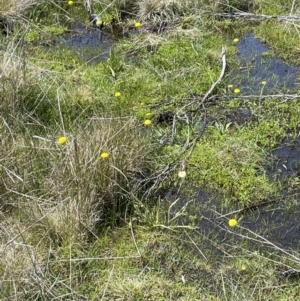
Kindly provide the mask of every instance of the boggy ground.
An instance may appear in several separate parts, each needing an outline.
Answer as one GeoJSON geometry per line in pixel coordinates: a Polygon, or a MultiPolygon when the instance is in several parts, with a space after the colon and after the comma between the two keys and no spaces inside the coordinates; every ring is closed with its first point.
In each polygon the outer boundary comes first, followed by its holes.
{"type": "Polygon", "coordinates": [[[297,87],[288,93],[275,86],[273,92],[264,93],[264,88],[274,79],[266,78],[258,82],[251,95],[235,82],[231,82],[232,76],[255,65],[241,66],[237,55],[239,42],[251,31],[272,49],[263,56],[283,58],[287,64],[299,64],[299,21],[275,18],[252,22],[234,18],[216,17],[215,13],[233,13],[237,10],[247,10],[260,15],[298,16],[300,5],[294,1],[239,1],[226,1],[222,4],[205,1],[93,1],[94,11],[100,14],[105,24],[103,34],[113,36],[109,57],[92,61],[63,41],[76,31],[76,23],[84,24],[84,31],[95,33],[82,2],[76,1],[3,1],[0,5],[1,35],[1,102],[0,218],[1,251],[0,264],[0,300],[296,300],[299,296],[299,222],[295,217],[299,211],[299,99],[297,87]],[[224,75],[220,77],[224,62],[222,47],[226,47],[226,65],[224,75]],[[289,146],[295,159],[291,161],[286,155],[289,146]],[[238,221],[236,227],[229,227],[229,219],[238,221]],[[206,95],[215,82],[218,83],[210,94],[206,95]]]}

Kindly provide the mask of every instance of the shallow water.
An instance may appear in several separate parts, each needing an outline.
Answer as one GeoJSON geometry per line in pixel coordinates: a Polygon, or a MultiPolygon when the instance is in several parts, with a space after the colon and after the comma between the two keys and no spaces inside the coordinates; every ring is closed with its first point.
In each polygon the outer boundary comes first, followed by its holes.
{"type": "MultiPolygon", "coordinates": [[[[300,72],[300,68],[295,66],[290,66],[277,56],[268,55],[272,49],[253,36],[252,31],[238,42],[237,47],[238,53],[237,58],[240,63],[240,70],[229,78],[235,87],[240,87],[241,93],[245,95],[276,94],[294,91],[300,86],[297,80],[297,76],[300,72]],[[260,83],[264,80],[268,83],[264,86],[260,83]]],[[[261,235],[279,246],[296,250],[300,249],[300,192],[298,188],[292,191],[287,187],[283,187],[280,197],[275,201],[265,206],[258,207],[248,212],[242,213],[242,226],[261,235]]],[[[266,171],[271,180],[280,180],[283,186],[291,179],[296,179],[300,177],[300,136],[296,140],[286,139],[282,142],[280,146],[271,153],[269,167],[266,167],[266,171]]]]}
{"type": "MultiPolygon", "coordinates": [[[[296,140],[292,141],[288,139],[279,147],[272,152],[273,162],[267,171],[270,177],[274,179],[279,179],[283,184],[283,188],[280,196],[273,200],[266,200],[266,203],[248,210],[245,210],[231,216],[227,216],[228,219],[233,218],[237,218],[240,222],[240,226],[250,230],[265,238],[276,245],[285,249],[300,250],[300,189],[295,187],[292,191],[289,187],[284,187],[286,182],[291,178],[296,179],[296,177],[300,178],[300,136],[296,140]]],[[[219,226],[226,229],[227,225],[226,219],[222,218],[221,220],[215,219],[219,215],[228,214],[228,210],[221,207],[222,197],[216,197],[215,202],[211,196],[201,189],[196,196],[196,200],[199,204],[199,226],[203,234],[216,238],[220,241],[229,241],[235,237],[228,237],[228,232],[220,230],[219,226]],[[202,214],[205,218],[201,219],[202,214]]],[[[253,243],[251,247],[255,248],[261,245],[253,243]]]]}
{"type": "MultiPolygon", "coordinates": [[[[225,203],[224,197],[210,193],[201,188],[195,188],[194,197],[195,203],[188,213],[188,216],[196,214],[197,218],[195,225],[204,236],[220,244],[229,244],[233,241],[239,241],[241,245],[249,243],[249,239],[242,239],[229,233],[228,219],[236,217],[239,221],[239,225],[265,238],[276,245],[285,249],[300,250],[300,189],[284,187],[288,181],[300,176],[300,137],[293,141],[289,139],[282,141],[281,145],[271,153],[268,159],[268,164],[265,169],[271,180],[279,180],[283,186],[280,196],[273,200],[268,200],[256,207],[244,210],[236,214],[226,215],[240,208],[237,203],[231,210],[222,205],[225,203]],[[224,214],[224,218],[218,218],[224,214]]],[[[269,47],[254,37],[253,33],[249,33],[245,37],[241,38],[237,46],[238,53],[237,58],[240,63],[240,69],[230,76],[228,82],[241,89],[241,94],[246,95],[275,94],[283,93],[297,89],[297,75],[300,71],[300,67],[289,66],[281,58],[264,54],[271,51],[269,47]],[[264,80],[268,83],[264,86],[260,83],[264,80]]],[[[215,120],[225,118],[226,123],[232,122],[239,125],[256,120],[257,116],[254,116],[249,108],[242,106],[226,116],[222,108],[220,113],[215,120]]],[[[192,196],[188,196],[180,196],[180,199],[172,209],[175,215],[192,196]]],[[[252,250],[265,248],[264,243],[250,243],[249,247],[252,250]]],[[[182,226],[191,222],[184,217],[178,221],[182,226]]],[[[215,121],[212,116],[208,116],[208,124],[215,121]]],[[[169,198],[171,202],[178,198],[178,194],[169,198]]],[[[249,234],[244,230],[245,235],[249,234]]]]}
{"type": "Polygon", "coordinates": [[[77,22],[73,24],[71,32],[67,34],[62,38],[61,42],[65,43],[71,49],[79,56],[81,60],[90,64],[96,64],[109,58],[111,49],[114,43],[121,37],[110,32],[105,29],[101,30],[88,26],[81,22],[77,22]]]}
{"type": "Polygon", "coordinates": [[[283,60],[276,56],[272,55],[271,48],[256,38],[254,36],[252,32],[247,34],[247,35],[240,39],[236,47],[238,51],[237,58],[240,64],[240,69],[230,76],[230,81],[235,87],[239,87],[241,91],[241,94],[247,95],[256,94],[270,94],[286,92],[293,90],[297,87],[297,75],[300,71],[300,68],[286,64],[283,60]],[[263,87],[261,82],[266,80],[267,84],[263,87]]]}

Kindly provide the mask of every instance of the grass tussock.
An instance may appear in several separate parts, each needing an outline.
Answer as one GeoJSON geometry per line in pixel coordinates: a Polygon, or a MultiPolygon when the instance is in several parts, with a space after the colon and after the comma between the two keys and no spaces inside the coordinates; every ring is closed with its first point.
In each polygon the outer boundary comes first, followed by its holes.
{"type": "MultiPolygon", "coordinates": [[[[15,137],[15,141],[11,142],[7,141],[2,151],[2,164],[6,167],[2,171],[3,184],[9,197],[9,205],[31,214],[35,206],[39,206],[37,219],[42,216],[53,207],[58,206],[58,210],[49,216],[58,219],[53,224],[57,230],[60,224],[64,229],[74,229],[74,224],[71,228],[65,227],[67,219],[77,220],[78,224],[75,228],[85,225],[86,229],[95,229],[97,223],[105,223],[112,219],[120,218],[119,213],[130,211],[140,188],[139,181],[145,177],[147,172],[145,164],[148,151],[143,140],[136,139],[138,134],[135,129],[136,122],[132,119],[126,120],[93,120],[90,125],[76,135],[66,134],[67,141],[65,145],[59,145],[57,141],[59,135],[46,137],[37,136],[31,137],[27,136],[25,140],[15,137]],[[15,157],[14,162],[9,158],[15,157]],[[69,218],[64,218],[66,213],[69,218]],[[108,157],[102,156],[106,153],[108,157]],[[59,206],[62,201],[62,208],[59,206]]],[[[65,239],[73,238],[69,230],[63,235],[65,239]]]]}
{"type": "Polygon", "coordinates": [[[0,28],[9,35],[13,30],[15,24],[19,24],[23,23],[25,19],[24,14],[31,8],[38,3],[34,0],[27,0],[21,1],[11,0],[1,0],[0,3],[0,28]]]}
{"type": "Polygon", "coordinates": [[[5,0],[1,0],[0,3],[1,9],[0,13],[2,17],[22,17],[26,10],[27,10],[32,6],[36,4],[36,1],[32,0],[17,1],[15,0],[9,1],[5,0]]]}

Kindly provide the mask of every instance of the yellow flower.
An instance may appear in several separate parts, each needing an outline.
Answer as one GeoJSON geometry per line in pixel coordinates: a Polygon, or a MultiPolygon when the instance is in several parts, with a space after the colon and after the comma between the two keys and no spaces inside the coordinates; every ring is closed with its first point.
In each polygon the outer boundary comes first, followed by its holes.
{"type": "Polygon", "coordinates": [[[179,171],[178,173],[178,177],[183,178],[187,177],[186,176],[186,171],[179,171]]]}
{"type": "Polygon", "coordinates": [[[140,28],[141,27],[141,23],[139,22],[135,22],[135,26],[134,24],[135,28],[140,28]]]}
{"type": "Polygon", "coordinates": [[[241,270],[244,271],[248,268],[244,265],[242,265],[241,270]]]}
{"type": "Polygon", "coordinates": [[[97,26],[101,26],[103,23],[103,21],[101,20],[97,20],[96,23],[97,26]]]}
{"type": "Polygon", "coordinates": [[[120,92],[116,92],[115,95],[115,97],[120,97],[121,95],[121,93],[120,92]]]}
{"type": "Polygon", "coordinates": [[[102,152],[100,156],[102,157],[100,158],[107,159],[109,157],[109,153],[105,152],[102,152]]]}
{"type": "Polygon", "coordinates": [[[267,82],[264,80],[260,83],[263,85],[266,85],[267,82]]]}
{"type": "Polygon", "coordinates": [[[58,144],[61,145],[65,145],[67,141],[67,138],[64,136],[60,137],[58,140],[58,144]]]}
{"type": "Polygon", "coordinates": [[[233,88],[233,86],[234,85],[230,84],[228,86],[229,89],[233,88]]]}
{"type": "Polygon", "coordinates": [[[237,39],[236,37],[233,41],[234,43],[238,43],[239,41],[238,37],[237,39]]]}
{"type": "Polygon", "coordinates": [[[146,124],[147,126],[152,124],[151,120],[150,119],[146,119],[144,122],[145,126],[146,124]]]}
{"type": "Polygon", "coordinates": [[[68,5],[71,6],[75,3],[72,1],[68,1],[68,5]]]}
{"type": "Polygon", "coordinates": [[[237,94],[241,93],[240,92],[240,90],[241,89],[238,88],[234,89],[234,93],[237,94]]]}
{"type": "Polygon", "coordinates": [[[150,117],[152,115],[149,111],[147,114],[146,112],[146,117],[150,117]]]}
{"type": "Polygon", "coordinates": [[[238,224],[236,219],[230,219],[228,222],[228,223],[230,227],[234,227],[238,225],[236,224],[238,224]]]}

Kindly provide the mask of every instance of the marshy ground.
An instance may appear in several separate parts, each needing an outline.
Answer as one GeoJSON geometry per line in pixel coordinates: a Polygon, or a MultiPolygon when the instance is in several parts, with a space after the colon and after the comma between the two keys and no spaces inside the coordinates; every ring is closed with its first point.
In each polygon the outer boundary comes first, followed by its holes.
{"type": "Polygon", "coordinates": [[[0,92],[3,100],[0,105],[1,135],[0,164],[0,300],[258,300],[295,300],[299,299],[300,257],[300,198],[299,194],[300,172],[300,84],[299,37],[300,7],[297,1],[198,1],[194,0],[92,1],[93,11],[101,16],[104,26],[100,31],[90,21],[83,1],[12,1],[0,0],[0,92]]]}

